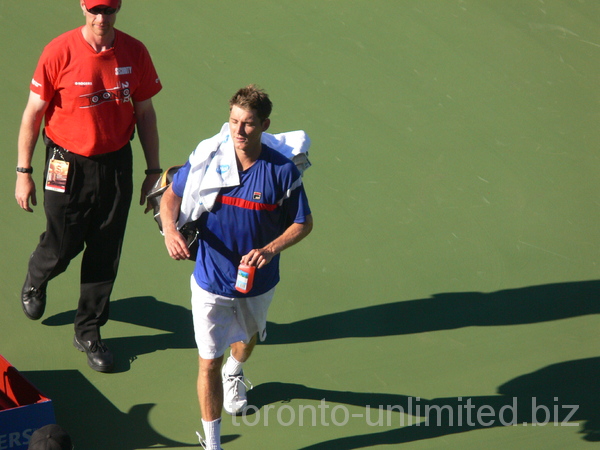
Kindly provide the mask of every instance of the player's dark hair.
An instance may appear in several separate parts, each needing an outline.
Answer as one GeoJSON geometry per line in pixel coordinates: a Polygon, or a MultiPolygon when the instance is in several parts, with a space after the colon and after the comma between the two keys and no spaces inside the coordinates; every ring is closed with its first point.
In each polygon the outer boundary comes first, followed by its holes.
{"type": "Polygon", "coordinates": [[[230,110],[234,105],[246,110],[256,110],[259,119],[263,122],[270,117],[272,109],[272,104],[267,93],[253,84],[252,84],[238,90],[229,101],[230,110]]]}

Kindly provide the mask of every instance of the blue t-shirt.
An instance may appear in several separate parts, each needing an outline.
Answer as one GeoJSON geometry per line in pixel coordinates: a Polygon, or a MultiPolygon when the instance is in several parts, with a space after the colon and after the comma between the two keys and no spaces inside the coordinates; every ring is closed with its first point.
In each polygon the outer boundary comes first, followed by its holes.
{"type": "MultiPolygon", "coordinates": [[[[199,221],[200,234],[198,254],[194,270],[195,281],[205,290],[215,294],[231,297],[246,297],[260,295],[272,289],[279,281],[279,254],[274,257],[271,262],[255,272],[253,287],[246,295],[234,289],[240,258],[253,249],[261,248],[280,236],[291,223],[304,223],[307,215],[311,213],[303,186],[301,175],[291,160],[263,144],[259,159],[247,170],[239,173],[240,186],[222,188],[211,211],[203,213],[199,221]]],[[[173,192],[182,198],[190,167],[189,160],[174,176],[172,186],[173,192]]]]}

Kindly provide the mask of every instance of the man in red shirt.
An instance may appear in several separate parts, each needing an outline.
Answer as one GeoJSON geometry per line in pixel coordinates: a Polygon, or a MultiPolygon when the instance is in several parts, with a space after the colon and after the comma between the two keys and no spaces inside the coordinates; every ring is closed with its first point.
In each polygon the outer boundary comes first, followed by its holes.
{"type": "Polygon", "coordinates": [[[108,321],[109,299],[117,273],[125,228],[133,191],[131,140],[136,129],[144,152],[147,168],[141,191],[140,206],[145,203],[147,193],[160,175],[159,144],[156,117],[152,99],[162,88],[148,51],[140,41],[114,28],[122,0],[81,0],[80,5],[85,17],[85,25],[58,36],[45,47],[31,81],[29,99],[22,118],[18,141],[18,160],[15,196],[20,207],[30,212],[37,203],[31,163],[43,118],[45,122],[43,135],[46,146],[46,165],[43,171],[44,201],[47,227],[30,259],[21,297],[22,307],[27,317],[35,321],[43,316],[46,303],[46,289],[49,281],[66,270],[71,260],[83,250],[80,296],[75,321],[74,347],[87,354],[88,363],[95,371],[108,372],[114,368],[113,356],[101,339],[100,327],[108,321]]]}

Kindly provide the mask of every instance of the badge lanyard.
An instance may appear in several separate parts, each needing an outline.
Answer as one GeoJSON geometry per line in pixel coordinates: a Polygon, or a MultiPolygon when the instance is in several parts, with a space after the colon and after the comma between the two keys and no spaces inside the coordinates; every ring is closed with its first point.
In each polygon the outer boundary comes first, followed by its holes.
{"type": "Polygon", "coordinates": [[[68,176],[69,162],[65,161],[62,153],[58,148],[54,148],[54,152],[52,157],[49,162],[46,180],[45,189],[63,193],[66,191],[68,176]],[[56,157],[60,157],[60,160],[56,157]]]}

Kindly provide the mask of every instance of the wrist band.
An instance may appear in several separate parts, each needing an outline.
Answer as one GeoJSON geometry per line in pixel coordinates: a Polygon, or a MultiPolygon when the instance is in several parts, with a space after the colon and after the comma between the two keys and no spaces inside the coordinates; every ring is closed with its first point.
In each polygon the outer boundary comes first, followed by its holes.
{"type": "Polygon", "coordinates": [[[145,174],[148,175],[160,174],[164,171],[163,170],[162,168],[157,168],[155,169],[149,169],[145,170],[145,174]]]}
{"type": "Polygon", "coordinates": [[[33,169],[32,167],[28,168],[18,167],[17,166],[16,171],[22,173],[26,173],[30,174],[33,173],[33,169]]]}

